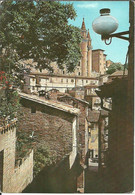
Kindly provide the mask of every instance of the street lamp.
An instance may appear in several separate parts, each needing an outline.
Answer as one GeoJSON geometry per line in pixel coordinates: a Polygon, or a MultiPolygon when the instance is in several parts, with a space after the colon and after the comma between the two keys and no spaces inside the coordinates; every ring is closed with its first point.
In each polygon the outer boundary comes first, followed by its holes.
{"type": "Polygon", "coordinates": [[[129,31],[126,31],[118,33],[110,34],[116,31],[118,27],[118,23],[117,19],[110,15],[110,9],[106,8],[102,9],[101,8],[100,13],[101,15],[93,21],[92,25],[93,29],[96,33],[101,35],[101,39],[105,41],[105,44],[109,45],[111,43],[112,39],[112,37],[115,37],[126,40],[130,40],[129,39],[128,37],[121,36],[124,35],[129,34],[129,31]],[[108,43],[107,44],[107,40],[109,40],[110,38],[110,42],[108,43]]]}

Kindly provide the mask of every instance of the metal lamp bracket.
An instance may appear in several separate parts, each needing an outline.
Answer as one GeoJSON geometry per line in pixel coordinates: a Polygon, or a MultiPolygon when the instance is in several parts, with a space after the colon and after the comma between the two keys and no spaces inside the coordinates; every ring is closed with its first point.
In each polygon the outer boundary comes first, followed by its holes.
{"type": "Polygon", "coordinates": [[[125,32],[116,33],[108,35],[102,35],[101,38],[102,40],[106,40],[111,38],[114,37],[118,38],[129,41],[129,37],[122,36],[130,33],[128,32],[130,31],[123,31],[125,32]]]}

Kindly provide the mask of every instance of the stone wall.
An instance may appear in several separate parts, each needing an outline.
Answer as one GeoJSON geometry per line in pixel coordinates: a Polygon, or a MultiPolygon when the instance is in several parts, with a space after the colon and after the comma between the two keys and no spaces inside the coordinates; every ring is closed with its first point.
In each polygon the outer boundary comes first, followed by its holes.
{"type": "Polygon", "coordinates": [[[33,152],[30,152],[29,157],[27,157],[23,163],[19,166],[15,168],[15,157],[16,137],[16,122],[12,122],[11,124],[0,128],[0,153],[2,150],[3,154],[3,158],[2,161],[1,161],[3,165],[3,169],[1,171],[2,176],[1,187],[1,191],[10,193],[12,192],[16,193],[17,192],[22,192],[23,189],[32,181],[33,177],[33,152]]]}
{"type": "Polygon", "coordinates": [[[19,193],[23,191],[27,186],[27,185],[31,183],[33,179],[33,151],[31,151],[29,155],[28,155],[26,159],[22,159],[22,164],[21,164],[14,168],[14,173],[11,178],[11,185],[8,186],[7,183],[3,191],[4,192],[15,193],[19,193]]]}

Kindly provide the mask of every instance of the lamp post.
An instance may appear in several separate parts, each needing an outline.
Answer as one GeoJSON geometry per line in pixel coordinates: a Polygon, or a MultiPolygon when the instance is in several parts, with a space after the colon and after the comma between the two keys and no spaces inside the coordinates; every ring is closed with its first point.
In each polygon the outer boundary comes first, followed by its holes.
{"type": "Polygon", "coordinates": [[[106,45],[109,45],[111,43],[112,39],[112,37],[114,37],[122,39],[129,41],[129,38],[122,35],[130,34],[129,33],[129,31],[127,31],[111,34],[116,31],[118,27],[118,23],[117,19],[110,15],[110,9],[106,8],[102,9],[101,8],[100,13],[101,15],[93,21],[92,25],[93,29],[96,33],[101,35],[101,39],[104,40],[106,45]],[[109,40],[110,38],[110,42],[108,43],[107,44],[107,40],[109,40]]]}

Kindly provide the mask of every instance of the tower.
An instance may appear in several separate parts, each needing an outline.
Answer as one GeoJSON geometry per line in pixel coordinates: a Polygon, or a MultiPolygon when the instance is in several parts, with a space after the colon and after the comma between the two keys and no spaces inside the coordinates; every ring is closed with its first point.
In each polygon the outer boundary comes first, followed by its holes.
{"type": "Polygon", "coordinates": [[[83,20],[81,30],[82,39],[81,46],[82,55],[81,62],[81,76],[87,76],[87,33],[84,21],[84,17],[83,20]]]}
{"type": "Polygon", "coordinates": [[[90,77],[91,76],[92,66],[92,50],[91,39],[89,31],[89,28],[88,31],[87,37],[88,41],[88,46],[87,44],[88,50],[87,56],[88,62],[87,67],[88,71],[88,75],[86,76],[90,77]]]}

